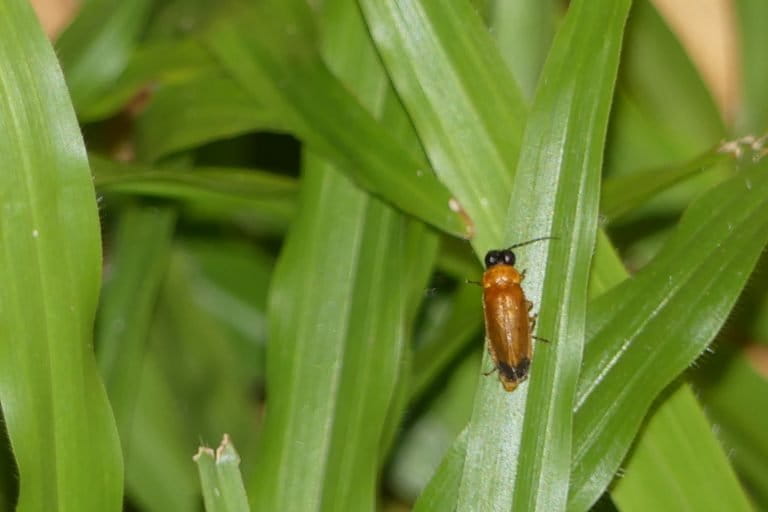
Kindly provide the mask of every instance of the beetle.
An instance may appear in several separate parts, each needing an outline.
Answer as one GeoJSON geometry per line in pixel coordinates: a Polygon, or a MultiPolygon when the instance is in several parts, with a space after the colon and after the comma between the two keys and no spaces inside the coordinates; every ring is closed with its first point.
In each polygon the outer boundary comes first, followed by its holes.
{"type": "Polygon", "coordinates": [[[484,318],[489,353],[495,366],[487,375],[496,370],[504,389],[509,392],[513,391],[528,377],[532,356],[532,344],[535,316],[529,314],[534,304],[527,300],[521,285],[525,272],[520,272],[515,268],[516,256],[512,249],[554,237],[540,237],[499,250],[491,250],[486,253],[484,261],[486,269],[482,277],[484,318]]]}

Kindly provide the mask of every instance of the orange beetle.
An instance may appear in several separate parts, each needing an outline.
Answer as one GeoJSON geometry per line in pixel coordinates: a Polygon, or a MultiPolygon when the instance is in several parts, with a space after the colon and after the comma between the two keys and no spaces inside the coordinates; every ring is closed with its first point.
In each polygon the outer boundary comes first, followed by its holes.
{"type": "Polygon", "coordinates": [[[521,286],[524,276],[514,268],[516,257],[512,249],[538,241],[555,237],[541,237],[500,250],[490,250],[485,257],[486,269],[482,277],[484,315],[488,350],[495,367],[491,372],[497,370],[501,383],[506,391],[511,392],[527,378],[532,356],[532,334],[535,323],[535,317],[530,315],[533,304],[527,300],[521,286]]]}

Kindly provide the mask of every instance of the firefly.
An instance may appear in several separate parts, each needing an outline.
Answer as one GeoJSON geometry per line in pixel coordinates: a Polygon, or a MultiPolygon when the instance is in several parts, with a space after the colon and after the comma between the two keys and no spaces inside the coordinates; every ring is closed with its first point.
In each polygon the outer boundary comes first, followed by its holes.
{"type": "Polygon", "coordinates": [[[485,256],[485,271],[482,278],[484,315],[488,350],[494,364],[494,371],[498,371],[499,380],[506,391],[512,392],[527,378],[531,364],[533,331],[535,324],[535,317],[530,314],[533,304],[527,300],[521,285],[526,272],[520,272],[515,268],[516,256],[513,249],[541,240],[550,239],[555,237],[541,237],[498,250],[490,250],[485,256]]]}

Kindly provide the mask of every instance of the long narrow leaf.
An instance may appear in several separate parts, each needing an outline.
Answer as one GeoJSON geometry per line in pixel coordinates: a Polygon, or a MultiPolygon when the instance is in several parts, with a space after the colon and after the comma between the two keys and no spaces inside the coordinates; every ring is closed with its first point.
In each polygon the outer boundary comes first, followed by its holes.
{"type": "Polygon", "coordinates": [[[182,169],[116,162],[96,155],[90,155],[90,161],[93,168],[95,185],[100,192],[110,194],[120,194],[153,197],[175,200],[183,200],[193,203],[240,202],[251,202],[254,208],[271,205],[273,213],[282,212],[289,214],[294,211],[298,187],[296,180],[285,176],[254,169],[231,168],[225,167],[182,169]]]}
{"type": "Polygon", "coordinates": [[[92,350],[92,328],[100,284],[101,262],[98,213],[84,146],[56,57],[26,0],[9,0],[0,3],[0,192],[0,323],[3,327],[0,342],[0,399],[5,423],[18,467],[20,488],[18,511],[118,511],[122,503],[122,464],[116,428],[92,350]]]}
{"type": "Polygon", "coordinates": [[[215,452],[209,448],[200,448],[194,459],[198,466],[205,503],[206,512],[249,512],[248,502],[242,480],[240,476],[239,465],[240,459],[229,438],[226,434],[220,445],[215,452]]]}
{"type": "Polygon", "coordinates": [[[111,274],[106,280],[99,311],[97,337],[99,366],[105,381],[125,452],[132,428],[136,401],[136,383],[140,381],[142,364],[146,350],[147,335],[159,288],[166,270],[175,220],[174,212],[166,208],[156,208],[128,207],[121,213],[112,247],[116,254],[110,265],[111,274]]]}
{"type": "Polygon", "coordinates": [[[524,250],[523,264],[539,261],[538,267],[529,267],[526,294],[540,309],[537,335],[553,341],[538,344],[531,371],[531,383],[508,395],[493,379],[482,379],[468,434],[468,447],[459,497],[459,510],[472,510],[479,503],[488,510],[565,510],[570,468],[570,443],[571,418],[584,338],[588,278],[597,225],[598,191],[604,142],[623,29],[630,2],[572,2],[565,22],[555,38],[529,120],[510,207],[506,240],[514,242],[552,234],[546,269],[541,265],[547,247],[543,243],[524,250]]]}
{"type": "Polygon", "coordinates": [[[139,118],[138,147],[148,159],[153,160],[210,142],[254,131],[285,131],[286,127],[275,113],[258,102],[234,80],[217,72],[196,75],[186,80],[164,85],[153,92],[150,102],[139,118]]]}
{"type": "Polygon", "coordinates": [[[474,248],[479,254],[500,245],[503,239],[502,213],[507,206],[522,136],[525,112],[523,100],[492,39],[468,1],[438,2],[419,0],[380,1],[376,0],[358,0],[363,10],[373,38],[396,88],[417,130],[419,137],[436,172],[455,194],[475,224],[474,248]]]}
{"type": "MultiPolygon", "coordinates": [[[[416,272],[409,261],[434,253],[436,238],[389,206],[359,190],[333,166],[310,152],[306,154],[299,214],[280,257],[272,287],[269,313],[271,337],[267,357],[267,382],[270,396],[259,465],[249,492],[255,510],[374,510],[377,476],[398,410],[403,353],[406,349],[407,322],[414,317],[414,291],[426,285],[426,271],[416,272]]],[[[329,36],[326,45],[338,48],[327,57],[371,111],[382,116],[396,134],[405,119],[387,117],[386,81],[371,50],[359,51],[367,46],[360,21],[350,17],[349,4],[331,2],[327,7],[345,29],[329,36]]]]}
{"type": "Polygon", "coordinates": [[[574,429],[574,470],[569,504],[576,510],[584,510],[594,503],[612,478],[638,430],[643,417],[655,396],[695,359],[712,340],[727,316],[768,239],[768,164],[761,162],[707,193],[686,212],[673,238],[655,260],[633,279],[617,287],[599,299],[590,310],[590,342],[586,348],[574,429]]]}
{"type": "Polygon", "coordinates": [[[472,236],[472,222],[459,204],[439,181],[419,154],[404,147],[370,114],[326,67],[316,49],[314,22],[305,2],[270,0],[256,4],[252,9],[237,8],[213,27],[208,37],[211,50],[237,80],[251,93],[255,101],[268,105],[284,119],[289,129],[322,155],[332,159],[357,184],[406,212],[452,234],[467,237],[472,236]]]}

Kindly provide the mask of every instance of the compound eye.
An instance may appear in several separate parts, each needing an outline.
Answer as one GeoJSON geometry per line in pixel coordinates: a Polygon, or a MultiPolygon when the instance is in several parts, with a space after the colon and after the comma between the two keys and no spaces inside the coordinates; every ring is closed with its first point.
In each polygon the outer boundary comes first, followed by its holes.
{"type": "Polygon", "coordinates": [[[503,263],[507,265],[514,266],[516,259],[514,252],[507,250],[502,252],[502,257],[503,263]]]}
{"type": "Polygon", "coordinates": [[[489,268],[496,265],[502,261],[502,257],[501,252],[496,250],[493,250],[486,253],[485,260],[484,260],[486,268],[489,268]]]}

